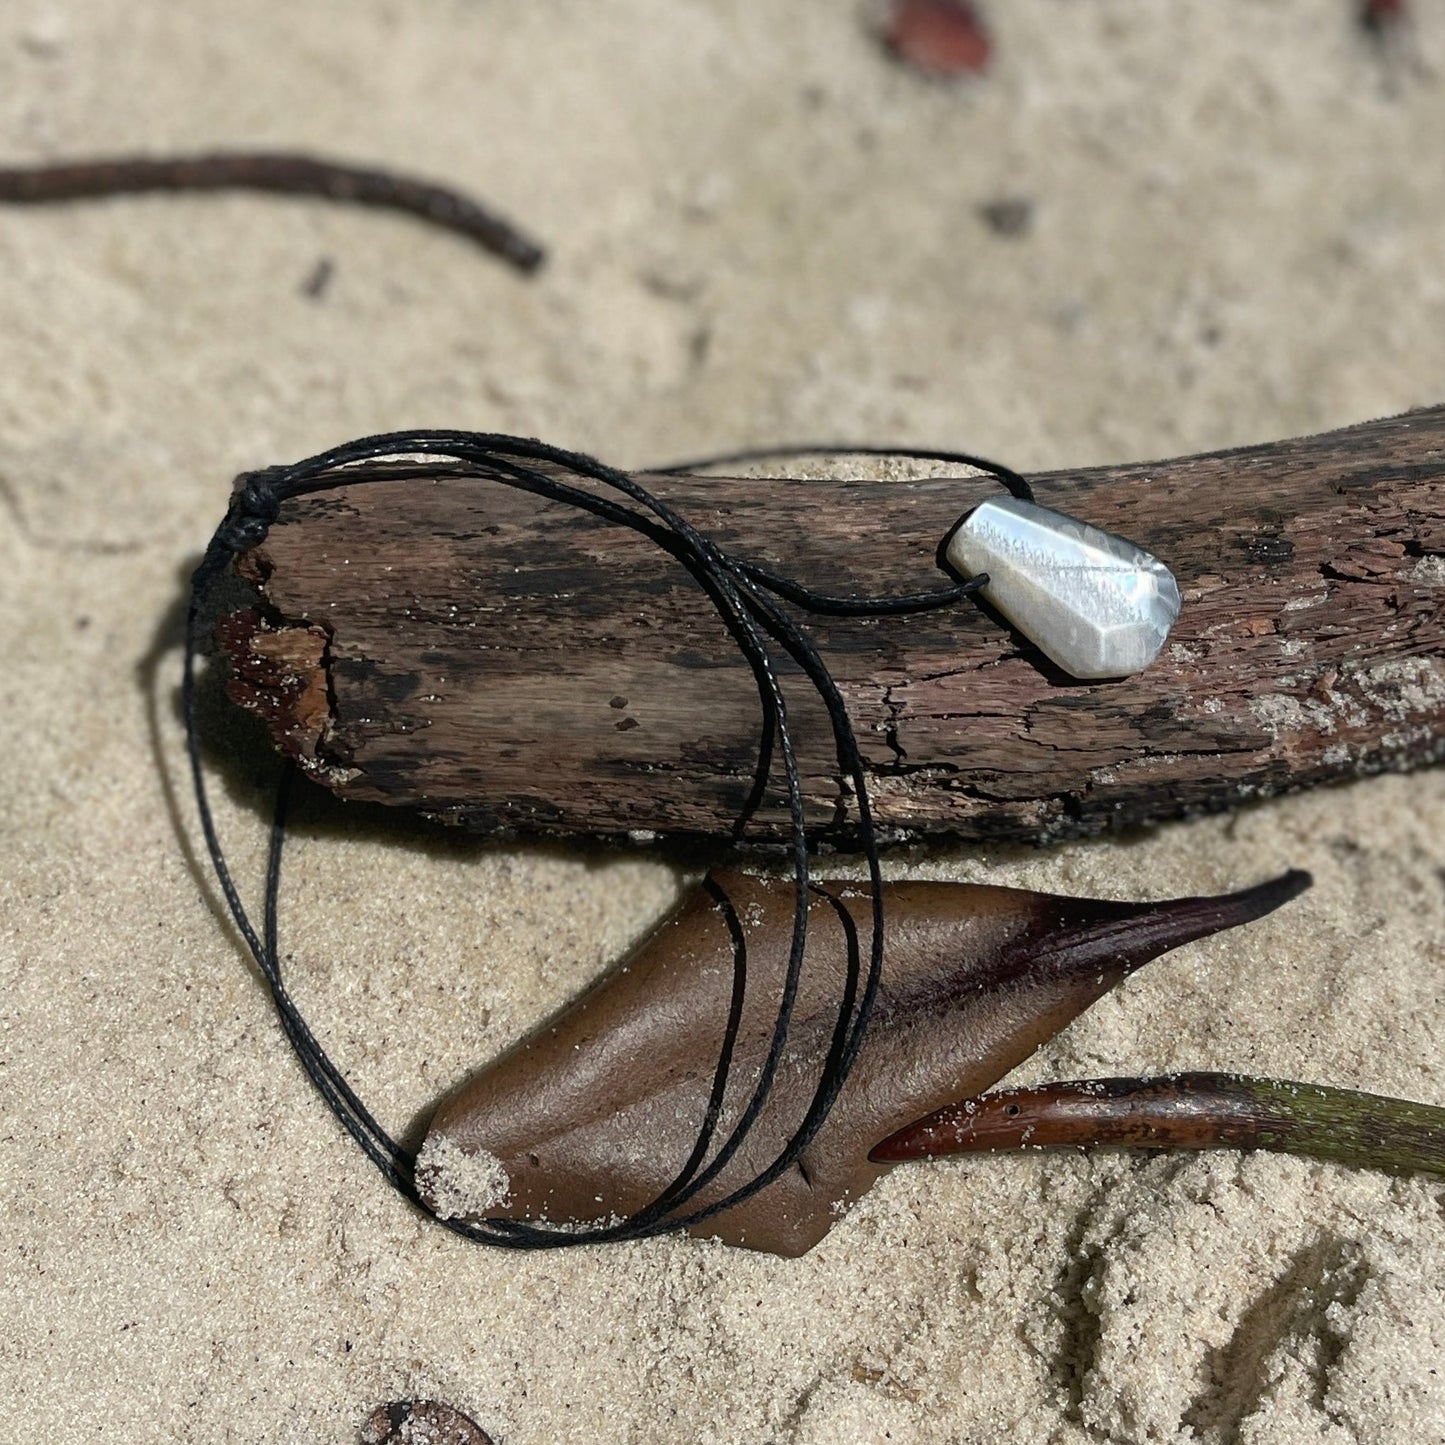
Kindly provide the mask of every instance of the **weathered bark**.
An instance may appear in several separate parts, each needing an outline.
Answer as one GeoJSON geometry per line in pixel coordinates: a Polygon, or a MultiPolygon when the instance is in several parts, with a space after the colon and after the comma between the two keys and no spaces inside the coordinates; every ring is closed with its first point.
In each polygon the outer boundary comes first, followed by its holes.
{"type": "MultiPolygon", "coordinates": [[[[1128,681],[1074,685],[973,603],[891,620],[803,618],[843,691],[870,774],[870,793],[880,825],[897,834],[1043,840],[1159,819],[1363,773],[1416,767],[1445,757],[1445,406],[1306,439],[1168,461],[1034,477],[1037,500],[1128,537],[1164,558],[1181,582],[1184,610],[1160,660],[1128,681]]],[[[240,560],[261,595],[257,610],[222,619],[232,697],[267,721],[281,747],[342,797],[396,804],[478,827],[569,833],[723,833],[731,827],[749,792],[761,725],[755,683],[735,644],[684,569],[643,538],[578,511],[437,465],[434,484],[388,480],[288,501],[265,543],[240,560]]],[[[961,514],[996,488],[983,478],[827,482],[656,476],[643,481],[733,554],[834,593],[904,593],[945,585],[936,560],[940,541],[961,514]]],[[[846,841],[852,812],[822,707],[794,668],[783,668],[812,826],[820,836],[846,841]]],[[[781,837],[787,821],[775,786],[750,826],[749,837],[781,837]]]]}

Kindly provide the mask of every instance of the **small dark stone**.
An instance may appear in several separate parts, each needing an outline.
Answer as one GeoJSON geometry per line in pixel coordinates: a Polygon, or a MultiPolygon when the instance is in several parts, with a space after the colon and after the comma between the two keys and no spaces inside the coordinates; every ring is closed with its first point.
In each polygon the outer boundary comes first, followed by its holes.
{"type": "Polygon", "coordinates": [[[472,1420],[454,1408],[439,1401],[419,1400],[415,1401],[398,1401],[378,1406],[365,1421],[360,1432],[361,1445],[495,1445],[493,1439],[472,1420]]]}
{"type": "Polygon", "coordinates": [[[317,301],[322,299],[332,280],[335,270],[334,263],[331,258],[322,256],[317,262],[301,286],[302,295],[317,301]]]}
{"type": "Polygon", "coordinates": [[[991,230],[1001,236],[1014,238],[1026,235],[1031,231],[1034,217],[1034,203],[1031,198],[1022,196],[1003,197],[981,204],[978,208],[978,213],[991,230]]]}

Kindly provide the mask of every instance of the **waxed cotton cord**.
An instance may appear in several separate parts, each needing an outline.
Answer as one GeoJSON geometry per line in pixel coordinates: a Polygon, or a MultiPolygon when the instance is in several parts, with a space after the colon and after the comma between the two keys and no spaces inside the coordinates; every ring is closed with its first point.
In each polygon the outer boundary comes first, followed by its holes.
{"type": "MultiPolygon", "coordinates": [[[[653,1202],[618,1224],[557,1229],[513,1220],[440,1219],[449,1229],[475,1241],[510,1248],[541,1248],[649,1237],[687,1227],[742,1202],[773,1182],[795,1163],[828,1116],[862,1045],[881,979],[884,932],[881,867],[863,761],[842,696],[815,644],[776,599],[815,613],[849,616],[905,615],[954,604],[987,584],[986,576],[932,591],[887,597],[841,597],[819,592],[756,564],[734,558],[629,475],[587,456],[522,437],[455,431],[418,431],[362,438],[295,464],[246,475],[192,578],[182,685],[188,754],[203,835],[227,908],[269,988],[282,1026],[309,1078],[338,1119],[391,1184],[429,1214],[415,1182],[415,1156],[395,1141],[364,1105],[308,1026],[283,980],[279,938],[280,882],[292,769],[285,769],[271,826],[261,930],[252,923],[226,861],[205,787],[196,704],[196,659],[204,644],[202,606],[211,587],[240,554],[262,543],[286,500],[342,487],[426,474],[357,470],[358,464],[388,458],[434,457],[464,464],[464,475],[574,506],[648,538],[683,566],[714,607],[753,671],[763,715],[754,784],[735,831],[741,835],[779,760],[786,786],[795,899],[792,942],[767,1054],[746,1105],[712,1155],[742,1016],[747,976],[747,939],[731,904],[715,884],[709,889],[728,929],[734,955],[732,997],[710,1095],[695,1145],[679,1172],[653,1202]],[[872,927],[867,966],[851,916],[833,904],[844,929],[848,961],[837,1017],[811,1104],[777,1157],[744,1185],[706,1206],[688,1208],[735,1156],[767,1103],[786,1045],[805,957],[811,884],[801,781],[773,647],[792,660],[816,690],[828,713],[841,772],[853,789],[857,836],[872,890],[872,927]],[[554,474],[559,470],[607,490],[594,491],[554,474]]],[[[1031,497],[1027,482],[1009,469],[966,453],[831,446],[744,452],[690,464],[693,468],[773,456],[811,454],[894,455],[964,464],[992,476],[1015,496],[1031,497]]]]}
{"type": "Polygon", "coordinates": [[[657,474],[668,475],[703,472],[719,466],[787,458],[860,456],[891,457],[964,465],[993,476],[1017,499],[1033,502],[1034,498],[1031,486],[1023,476],[1000,464],[967,452],[913,448],[822,443],[803,443],[751,448],[702,457],[649,469],[657,474]]]}

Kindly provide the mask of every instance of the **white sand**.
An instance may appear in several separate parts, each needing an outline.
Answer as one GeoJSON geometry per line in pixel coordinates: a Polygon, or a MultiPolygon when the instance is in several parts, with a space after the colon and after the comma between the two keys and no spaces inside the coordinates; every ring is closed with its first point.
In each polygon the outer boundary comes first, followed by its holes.
{"type": "MultiPolygon", "coordinates": [[[[0,156],[275,143],[392,162],[471,185],[554,243],[553,264],[535,283],[408,221],[268,199],[149,200],[0,215],[0,721],[8,766],[0,817],[0,1416],[11,1439],[347,1442],[380,1401],[432,1393],[468,1411],[507,1445],[576,1442],[1423,1442],[1445,1439],[1445,1215],[1440,1187],[1269,1157],[983,1159],[899,1170],[806,1259],[787,1263],[682,1240],[520,1257],[469,1246],[404,1207],[335,1126],[291,1059],[260,986],[202,896],[167,803],[181,766],[174,703],[178,579],[223,510],[232,473],[390,426],[453,425],[531,433],[631,464],[717,447],[818,434],[969,446],[1027,469],[1154,456],[1299,434],[1439,400],[1445,387],[1445,11],[1423,3],[1413,51],[1381,57],[1354,31],[1347,3],[994,3],[998,68],[972,89],[922,84],[881,58],[851,4],[471,3],[10,0],[0,11],[0,156]],[[979,204],[1022,193],[1037,203],[1032,234],[1006,240],[981,223],[979,204]],[[300,290],[322,256],[337,268],[323,300],[300,290]]],[[[1313,869],[1317,888],[1282,914],[1154,965],[1034,1061],[1031,1076],[1213,1066],[1317,1079],[1445,1102],[1445,774],[1324,792],[1126,842],[899,861],[915,871],[1137,897],[1247,884],[1290,864],[1313,869]]],[[[603,966],[668,903],[678,885],[664,862],[303,827],[288,885],[287,943],[311,1018],[396,1128],[603,966]]],[[[258,857],[265,799],[238,783],[221,810],[248,881],[258,857]]]]}

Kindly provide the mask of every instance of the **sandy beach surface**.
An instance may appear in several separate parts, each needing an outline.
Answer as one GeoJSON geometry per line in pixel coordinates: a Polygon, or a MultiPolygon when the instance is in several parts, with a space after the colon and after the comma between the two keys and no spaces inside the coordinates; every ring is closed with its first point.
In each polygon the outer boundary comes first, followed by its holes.
{"type": "MultiPolygon", "coordinates": [[[[997,52],[989,75],[961,86],[925,82],[883,54],[860,5],[699,0],[194,3],[10,0],[0,9],[0,159],[276,145],[394,164],[474,189],[547,239],[552,261],[533,281],[418,223],[303,202],[230,196],[0,210],[0,651],[0,1417],[14,1440],[351,1442],[375,1405],[404,1396],[449,1400],[503,1442],[931,1442],[1424,1445],[1445,1439],[1445,1198],[1440,1185],[1261,1155],[987,1157],[899,1169],[803,1260],[782,1261],[684,1239],[518,1256],[466,1244],[404,1205],[336,1126],[292,1059],[266,997],[196,868],[176,704],[181,587],[239,472],[394,426],[456,426],[537,435],[629,466],[719,448],[822,435],[972,448],[1025,470],[1155,457],[1314,432],[1445,398],[1445,10],[1421,2],[1414,27],[1378,45],[1343,0],[1143,6],[1116,0],[1021,0],[989,6],[997,52]],[[1023,199],[1030,224],[1001,235],[982,208],[1023,199]]],[[[1445,771],[1378,779],[1135,836],[1036,852],[978,848],[890,857],[890,872],[1134,897],[1219,890],[1306,866],[1315,889],[1262,924],[1170,955],[1103,1002],[1027,1066],[1030,1079],[1203,1067],[1321,1080],[1445,1104],[1445,771]]],[[[486,845],[396,824],[349,827],[332,807],[301,820],[287,884],[286,949],[307,1012],[382,1117],[398,1128],[604,968],[676,898],[680,878],[665,856],[486,845]]],[[[247,887],[257,880],[269,793],[243,768],[218,793],[220,819],[247,887]]]]}

